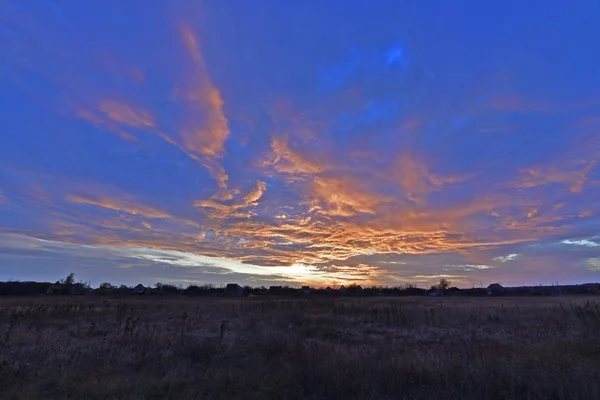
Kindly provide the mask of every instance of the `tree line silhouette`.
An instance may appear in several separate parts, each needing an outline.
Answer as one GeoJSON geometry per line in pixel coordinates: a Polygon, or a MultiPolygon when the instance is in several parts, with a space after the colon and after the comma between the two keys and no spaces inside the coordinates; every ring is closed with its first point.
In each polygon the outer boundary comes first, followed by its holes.
{"type": "MultiPolygon", "coordinates": [[[[190,284],[186,287],[159,282],[150,287],[139,286],[116,285],[106,282],[100,284],[97,288],[93,288],[89,282],[76,281],[74,273],[70,273],[65,277],[54,282],[16,281],[0,282],[0,295],[17,296],[58,295],[90,295],[111,296],[134,295],[172,295],[195,296],[227,296],[226,286],[203,285],[190,284]]],[[[348,296],[354,295],[359,296],[417,296],[421,295],[468,296],[484,296],[490,294],[487,288],[482,287],[460,288],[451,286],[451,281],[442,278],[439,283],[427,289],[411,284],[390,287],[386,286],[373,286],[364,288],[354,283],[346,286],[321,288],[310,288],[306,286],[298,288],[288,286],[254,287],[246,286],[240,287],[239,296],[264,296],[268,295],[289,296],[311,295],[348,296]]],[[[549,295],[600,294],[600,284],[593,284],[571,285],[529,286],[506,288],[504,295],[549,295]]]]}

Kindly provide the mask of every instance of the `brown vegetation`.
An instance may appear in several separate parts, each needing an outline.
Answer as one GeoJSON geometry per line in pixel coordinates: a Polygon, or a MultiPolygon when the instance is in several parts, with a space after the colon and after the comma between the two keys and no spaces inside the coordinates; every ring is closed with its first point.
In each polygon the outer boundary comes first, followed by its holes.
{"type": "Polygon", "coordinates": [[[445,399],[600,399],[600,303],[591,298],[452,298],[258,299],[214,299],[164,298],[151,296],[119,299],[72,297],[0,298],[0,397],[10,399],[445,399]]]}

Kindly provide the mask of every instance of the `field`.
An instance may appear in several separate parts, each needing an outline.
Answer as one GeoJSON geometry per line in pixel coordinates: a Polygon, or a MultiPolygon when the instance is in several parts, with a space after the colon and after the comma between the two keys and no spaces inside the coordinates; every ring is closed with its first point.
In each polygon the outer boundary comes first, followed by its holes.
{"type": "Polygon", "coordinates": [[[221,299],[162,298],[153,296],[116,298],[81,297],[0,298],[0,398],[13,399],[418,399],[600,399],[600,302],[595,297],[499,298],[423,298],[221,299]]]}

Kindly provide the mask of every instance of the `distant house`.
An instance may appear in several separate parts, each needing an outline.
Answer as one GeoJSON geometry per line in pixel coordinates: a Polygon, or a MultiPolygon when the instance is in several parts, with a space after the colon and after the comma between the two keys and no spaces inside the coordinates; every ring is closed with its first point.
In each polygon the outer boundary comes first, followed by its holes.
{"type": "Polygon", "coordinates": [[[352,292],[357,293],[361,293],[363,292],[363,288],[359,285],[356,286],[352,288],[352,292]]]}
{"type": "Polygon", "coordinates": [[[138,284],[138,285],[134,287],[134,292],[137,294],[144,294],[146,291],[146,289],[142,284],[138,284]]]}
{"type": "Polygon", "coordinates": [[[226,296],[240,297],[244,295],[243,289],[240,285],[233,283],[229,283],[231,284],[227,284],[227,285],[224,292],[226,296]]]}
{"type": "Polygon", "coordinates": [[[347,293],[352,294],[360,294],[363,292],[363,288],[359,285],[352,285],[347,288],[346,289],[347,293]]]}
{"type": "Polygon", "coordinates": [[[428,294],[429,296],[434,297],[444,296],[444,291],[440,290],[430,290],[428,294]]]}
{"type": "Polygon", "coordinates": [[[302,294],[306,295],[309,294],[310,294],[311,291],[310,286],[302,286],[302,290],[301,288],[302,294]]]}
{"type": "Polygon", "coordinates": [[[341,287],[338,289],[340,293],[346,293],[346,289],[345,286],[341,285],[343,286],[339,286],[341,287]]]}
{"type": "Polygon", "coordinates": [[[502,296],[506,294],[506,291],[504,287],[497,283],[493,283],[495,284],[490,284],[487,289],[487,294],[491,296],[502,296]]]}
{"type": "Polygon", "coordinates": [[[329,287],[326,287],[325,291],[326,293],[330,293],[334,290],[332,288],[328,286],[329,287]]]}

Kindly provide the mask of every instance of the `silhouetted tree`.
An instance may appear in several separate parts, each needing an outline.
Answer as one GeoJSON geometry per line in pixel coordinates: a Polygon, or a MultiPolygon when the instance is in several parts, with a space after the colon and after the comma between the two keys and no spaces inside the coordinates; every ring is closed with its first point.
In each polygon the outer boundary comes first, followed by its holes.
{"type": "Polygon", "coordinates": [[[178,293],[180,290],[181,289],[177,286],[172,284],[162,284],[160,290],[161,292],[173,294],[174,293],[178,293]]]}
{"type": "Polygon", "coordinates": [[[441,290],[446,290],[450,287],[451,283],[452,282],[444,278],[441,278],[438,287],[441,290]]]}
{"type": "Polygon", "coordinates": [[[439,283],[431,286],[431,290],[440,290],[445,291],[450,287],[451,283],[452,282],[444,278],[443,278],[441,279],[440,279],[439,283]]]}
{"type": "Polygon", "coordinates": [[[61,282],[61,284],[66,285],[73,285],[75,282],[75,274],[72,272],[71,271],[61,282]]]}
{"type": "Polygon", "coordinates": [[[71,271],[65,278],[60,280],[59,282],[61,289],[60,287],[60,292],[63,294],[69,294],[71,290],[71,289],[75,283],[75,274],[71,271]]]}
{"type": "Polygon", "coordinates": [[[104,282],[100,284],[98,288],[98,292],[101,294],[107,294],[115,291],[116,287],[110,283],[106,282],[104,282]]]}

